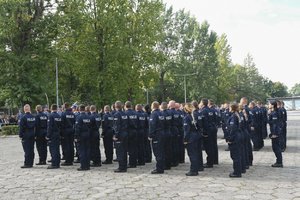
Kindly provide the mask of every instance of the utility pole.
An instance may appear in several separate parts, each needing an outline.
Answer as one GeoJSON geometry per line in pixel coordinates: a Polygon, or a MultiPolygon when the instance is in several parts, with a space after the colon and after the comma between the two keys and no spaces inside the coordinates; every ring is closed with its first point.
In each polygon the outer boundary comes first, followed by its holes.
{"type": "Polygon", "coordinates": [[[197,73],[194,73],[190,74],[175,74],[175,76],[185,77],[184,78],[184,92],[185,104],[187,101],[187,90],[186,81],[186,77],[191,76],[197,75],[197,73]]]}
{"type": "Polygon", "coordinates": [[[58,107],[59,105],[59,97],[58,82],[58,61],[56,57],[56,103],[58,107]]]}

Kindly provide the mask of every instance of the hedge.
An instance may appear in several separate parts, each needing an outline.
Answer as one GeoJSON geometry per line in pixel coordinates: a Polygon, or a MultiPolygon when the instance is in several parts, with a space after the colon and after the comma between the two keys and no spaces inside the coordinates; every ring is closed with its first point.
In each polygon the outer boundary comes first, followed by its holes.
{"type": "Polygon", "coordinates": [[[0,135],[17,135],[19,131],[19,129],[18,125],[8,125],[6,126],[2,126],[1,130],[2,129],[2,131],[0,133],[0,135]]]}

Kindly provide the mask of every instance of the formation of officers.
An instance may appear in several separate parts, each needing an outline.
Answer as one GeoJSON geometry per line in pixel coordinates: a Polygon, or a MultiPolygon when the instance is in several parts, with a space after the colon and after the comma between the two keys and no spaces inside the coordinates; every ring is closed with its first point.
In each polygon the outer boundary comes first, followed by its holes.
{"type": "Polygon", "coordinates": [[[21,168],[32,168],[34,160],[34,146],[35,142],[39,157],[39,162],[35,165],[46,165],[48,146],[51,156],[51,164],[47,169],[56,169],[62,166],[69,166],[76,162],[80,163],[79,171],[88,170],[92,167],[99,167],[103,164],[112,164],[115,146],[118,165],[115,173],[126,172],[128,168],[135,168],[139,165],[143,165],[152,161],[152,150],[156,160],[156,168],[150,173],[161,174],[185,161],[185,147],[190,160],[190,169],[186,176],[196,176],[201,171],[219,164],[217,138],[218,127],[221,125],[233,163],[233,172],[228,175],[232,177],[241,177],[253,163],[253,157],[252,150],[257,151],[264,147],[264,140],[269,136],[272,140],[272,148],[276,157],[276,161],[271,167],[283,167],[282,160],[282,153],[286,147],[286,124],[287,118],[283,103],[278,101],[270,102],[269,107],[265,108],[260,102],[248,102],[247,98],[242,98],[239,104],[230,104],[224,103],[220,109],[215,108],[213,101],[203,98],[199,104],[195,101],[181,105],[173,101],[159,103],[155,101],[150,107],[139,104],[134,107],[129,100],[124,105],[119,101],[115,102],[111,110],[110,106],[105,106],[102,113],[98,113],[95,105],[72,107],[66,102],[63,107],[63,112],[58,112],[58,108],[55,104],[51,106],[51,113],[45,113],[40,105],[36,106],[36,115],[31,114],[31,109],[29,104],[24,106],[24,113],[19,122],[20,130],[19,134],[25,154],[25,162],[21,168]],[[103,140],[106,161],[101,162],[100,141],[101,136],[103,140]],[[203,163],[203,149],[206,154],[206,163],[203,163]],[[267,131],[267,123],[271,127],[267,131]],[[77,159],[73,160],[75,154],[77,159]],[[60,150],[62,150],[62,159],[60,150]]]}

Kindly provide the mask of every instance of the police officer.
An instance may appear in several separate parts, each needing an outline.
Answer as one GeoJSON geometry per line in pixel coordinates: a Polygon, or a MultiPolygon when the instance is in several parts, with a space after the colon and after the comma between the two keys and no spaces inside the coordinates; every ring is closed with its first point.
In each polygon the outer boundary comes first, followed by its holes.
{"type": "MultiPolygon", "coordinates": [[[[74,163],[80,163],[79,148],[79,143],[76,139],[76,142],[74,137],[74,144],[76,152],[75,153],[75,157],[78,159],[74,160],[74,163]]],[[[73,104],[72,106],[73,112],[75,116],[75,123],[77,118],[80,114],[79,109],[79,106],[77,104],[73,104]]],[[[74,129],[75,130],[75,127],[74,125],[74,129]]],[[[76,132],[74,131],[74,133],[76,132]]],[[[75,134],[74,135],[75,138],[75,134]]]]}
{"type": "Polygon", "coordinates": [[[265,139],[268,137],[267,129],[268,117],[268,112],[267,108],[263,105],[261,101],[259,101],[258,100],[257,105],[260,110],[262,117],[261,125],[262,138],[265,139]]]}
{"type": "Polygon", "coordinates": [[[51,114],[49,115],[48,122],[48,128],[47,135],[46,139],[49,140],[49,145],[51,156],[52,157],[51,160],[52,161],[50,166],[48,166],[48,169],[56,169],[60,167],[60,148],[61,128],[61,124],[62,120],[60,115],[57,112],[58,107],[56,104],[52,104],[54,105],[51,105],[51,114]]]}
{"type": "Polygon", "coordinates": [[[116,111],[114,115],[114,134],[113,139],[115,143],[117,158],[119,165],[118,169],[114,170],[114,172],[119,173],[126,172],[127,170],[127,161],[128,141],[128,125],[129,127],[128,120],[128,116],[122,110],[122,104],[120,101],[116,101],[115,104],[116,111]]]}
{"type": "Polygon", "coordinates": [[[283,168],[282,155],[280,144],[280,136],[281,132],[280,128],[281,128],[279,116],[279,112],[276,101],[272,101],[269,105],[268,118],[268,122],[270,126],[270,132],[269,137],[271,138],[272,142],[272,148],[274,153],[276,157],[276,162],[271,166],[274,167],[278,167],[283,168]]]}
{"type": "Polygon", "coordinates": [[[46,165],[47,153],[47,142],[46,138],[47,132],[47,126],[48,116],[44,113],[41,105],[37,105],[36,108],[37,115],[36,116],[36,124],[35,131],[36,141],[36,145],[39,156],[39,163],[36,163],[36,165],[46,165]]]}
{"type": "Polygon", "coordinates": [[[144,108],[144,112],[146,116],[146,131],[145,129],[146,134],[144,139],[145,153],[145,163],[151,163],[152,161],[152,153],[151,144],[149,140],[148,141],[149,125],[149,120],[151,113],[151,109],[149,105],[145,105],[144,108]]]}
{"type": "Polygon", "coordinates": [[[110,112],[110,108],[107,104],[104,108],[104,113],[102,119],[102,136],[103,140],[104,148],[106,159],[102,164],[112,164],[113,156],[113,121],[114,119],[111,113],[110,112]]]}
{"type": "Polygon", "coordinates": [[[164,145],[165,160],[165,164],[164,169],[166,170],[170,170],[172,162],[171,161],[172,156],[171,153],[171,149],[172,145],[171,140],[172,139],[171,135],[172,119],[172,115],[168,109],[168,105],[166,102],[162,102],[160,107],[162,114],[164,117],[165,118],[164,123],[164,136],[165,140],[164,145]]]}
{"type": "Polygon", "coordinates": [[[144,165],[145,165],[145,143],[144,141],[147,136],[147,128],[146,130],[147,124],[146,126],[147,120],[147,115],[143,110],[143,108],[141,104],[137,104],[135,109],[136,109],[137,114],[138,118],[138,122],[137,137],[137,153],[138,151],[137,160],[137,165],[141,166],[144,165]]]}
{"type": "Polygon", "coordinates": [[[198,171],[202,171],[204,170],[203,163],[203,156],[202,152],[203,140],[202,136],[203,132],[203,123],[202,116],[201,116],[199,107],[197,101],[192,101],[193,111],[191,116],[193,117],[194,122],[196,122],[197,129],[198,135],[199,133],[198,146],[199,163],[199,167],[198,171]]]}
{"type": "Polygon", "coordinates": [[[220,116],[219,112],[215,107],[214,102],[211,100],[208,101],[208,106],[210,110],[209,115],[209,117],[213,123],[213,129],[212,127],[211,131],[213,138],[213,148],[214,164],[218,165],[217,164],[219,163],[218,154],[217,133],[218,131],[218,126],[220,123],[220,116]]]}
{"type": "Polygon", "coordinates": [[[62,135],[63,141],[62,139],[64,150],[65,162],[60,165],[64,166],[68,166],[73,165],[74,157],[74,143],[75,121],[75,117],[74,113],[73,113],[69,103],[65,103],[64,106],[64,111],[61,116],[62,118],[62,135]]]}
{"type": "MultiPolygon", "coordinates": [[[[176,103],[174,100],[170,100],[168,106],[170,110],[170,114],[172,115],[171,136],[172,150],[171,154],[172,158],[171,157],[172,167],[174,167],[178,166],[179,162],[179,141],[180,135],[178,127],[180,127],[182,123],[181,116],[180,118],[180,113],[177,112],[176,107],[176,103]]],[[[183,144],[183,139],[182,142],[183,144]]]]}
{"type": "MultiPolygon", "coordinates": [[[[229,104],[228,103],[224,103],[223,106],[223,110],[221,112],[221,125],[223,132],[224,136],[224,140],[227,136],[228,132],[227,122],[230,117],[229,106],[229,104]]],[[[228,146],[225,150],[225,151],[229,151],[229,147],[228,146]]]]}
{"type": "Polygon", "coordinates": [[[260,130],[260,118],[259,111],[256,106],[255,101],[254,103],[253,101],[249,103],[249,117],[251,118],[250,123],[251,137],[253,144],[253,150],[255,151],[259,151],[261,147],[260,140],[261,133],[260,130]]]}
{"type": "Polygon", "coordinates": [[[193,106],[189,103],[185,105],[184,110],[186,114],[184,118],[184,125],[183,123],[184,131],[184,144],[186,144],[187,150],[188,155],[191,163],[190,170],[186,175],[187,176],[196,176],[198,175],[199,165],[199,146],[200,132],[198,131],[197,120],[193,114],[193,106]]]}
{"type": "Polygon", "coordinates": [[[241,167],[242,173],[246,173],[246,169],[249,169],[249,159],[248,154],[247,137],[247,125],[245,117],[243,110],[243,106],[241,105],[239,105],[239,111],[238,111],[240,122],[239,120],[240,138],[240,145],[241,163],[241,167]]]}
{"type": "Polygon", "coordinates": [[[237,104],[232,104],[230,107],[231,116],[228,121],[228,126],[229,130],[228,135],[226,139],[226,141],[229,145],[230,153],[230,155],[233,161],[233,167],[234,171],[228,175],[232,178],[237,178],[243,176],[241,175],[242,171],[241,159],[240,142],[240,126],[239,128],[240,119],[239,115],[238,110],[239,109],[237,104]]]}
{"type": "Polygon", "coordinates": [[[149,140],[151,140],[154,156],[155,154],[156,162],[156,169],[151,172],[151,174],[162,174],[164,173],[165,161],[164,142],[165,144],[164,129],[164,121],[165,119],[162,113],[160,112],[159,107],[159,103],[156,101],[154,101],[151,106],[152,110],[149,121],[149,140]]]}
{"type": "Polygon", "coordinates": [[[284,152],[286,148],[287,136],[287,112],[285,108],[285,105],[283,101],[281,101],[281,105],[280,110],[282,113],[282,132],[281,130],[282,135],[281,146],[282,152],[284,152]]]}
{"type": "Polygon", "coordinates": [[[177,112],[179,113],[179,117],[178,122],[176,122],[179,134],[178,137],[178,145],[179,149],[178,154],[178,162],[180,163],[184,163],[185,161],[185,155],[184,138],[183,121],[185,114],[183,110],[182,110],[183,108],[181,104],[177,103],[175,103],[175,107],[177,112]]]}
{"type": "Polygon", "coordinates": [[[79,150],[80,162],[81,166],[76,170],[81,171],[90,170],[90,150],[91,130],[91,119],[89,115],[85,112],[85,108],[87,108],[83,105],[80,105],[79,108],[80,113],[78,117],[76,118],[75,129],[75,141],[80,143],[79,144],[79,150]]]}
{"type": "Polygon", "coordinates": [[[24,165],[20,167],[22,168],[30,168],[33,166],[34,158],[34,147],[35,133],[34,128],[35,130],[35,125],[36,121],[35,117],[31,114],[31,110],[30,105],[26,104],[24,107],[24,114],[20,119],[19,128],[20,126],[19,132],[19,136],[22,141],[22,144],[25,156],[24,155],[25,158],[24,165]]]}
{"type": "Polygon", "coordinates": [[[100,167],[101,165],[101,161],[100,142],[100,135],[99,131],[101,124],[101,118],[99,114],[98,115],[96,107],[95,105],[91,105],[90,108],[91,116],[90,114],[91,122],[91,144],[90,142],[91,150],[91,159],[93,162],[92,168],[93,167],[100,167]]]}
{"type": "Polygon", "coordinates": [[[206,168],[213,168],[214,160],[214,147],[213,149],[214,143],[214,138],[213,134],[216,128],[214,123],[213,112],[209,109],[208,104],[208,99],[205,99],[205,98],[201,100],[199,107],[201,108],[200,112],[203,122],[203,145],[207,156],[206,160],[207,160],[206,164],[203,165],[205,169],[206,168]]]}

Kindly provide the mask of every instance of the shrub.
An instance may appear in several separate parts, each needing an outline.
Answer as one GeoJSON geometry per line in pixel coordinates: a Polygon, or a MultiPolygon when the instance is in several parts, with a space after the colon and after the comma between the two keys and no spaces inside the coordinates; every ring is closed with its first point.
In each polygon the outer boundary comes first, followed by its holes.
{"type": "Polygon", "coordinates": [[[0,133],[2,135],[17,135],[19,131],[19,129],[18,125],[8,125],[6,126],[2,126],[1,130],[2,128],[2,131],[0,133]]]}

